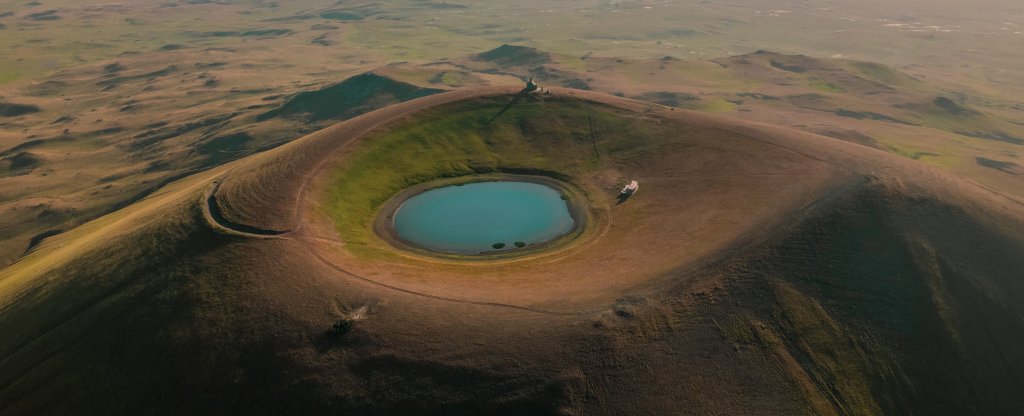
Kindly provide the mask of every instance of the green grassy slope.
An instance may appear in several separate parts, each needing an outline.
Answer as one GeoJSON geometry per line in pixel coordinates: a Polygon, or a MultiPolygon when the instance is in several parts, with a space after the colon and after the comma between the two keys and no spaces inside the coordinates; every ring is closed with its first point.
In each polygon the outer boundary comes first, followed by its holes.
{"type": "Polygon", "coordinates": [[[405,188],[434,179],[489,172],[543,172],[570,178],[601,169],[601,158],[622,158],[672,140],[679,135],[675,127],[648,123],[609,108],[577,101],[530,98],[515,105],[489,124],[508,102],[504,98],[445,106],[419,116],[412,122],[403,123],[371,136],[349,157],[343,168],[332,173],[326,210],[335,218],[338,231],[348,244],[357,249],[374,244],[372,225],[377,211],[384,202],[405,188]],[[599,136],[590,128],[601,131],[599,136]],[[645,140],[632,140],[638,136],[645,140]]]}

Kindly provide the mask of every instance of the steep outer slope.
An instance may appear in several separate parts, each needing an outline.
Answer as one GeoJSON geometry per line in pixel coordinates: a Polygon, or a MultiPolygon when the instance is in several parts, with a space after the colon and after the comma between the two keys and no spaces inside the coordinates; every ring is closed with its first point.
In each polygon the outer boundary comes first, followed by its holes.
{"type": "MultiPolygon", "coordinates": [[[[208,174],[188,178],[143,201],[44,243],[36,252],[0,272],[0,409],[3,414],[792,414],[1008,414],[1024,406],[1024,356],[1023,269],[1024,207],[975,185],[866,148],[821,137],[564,89],[521,103],[553,113],[582,104],[650,128],[624,141],[638,146],[615,151],[616,138],[591,132],[600,164],[566,164],[566,179],[584,191],[597,219],[591,233],[563,250],[522,260],[468,263],[438,260],[411,254],[381,254],[348,247],[323,196],[334,183],[331,174],[358,160],[361,151],[407,123],[428,122],[463,102],[485,106],[508,98],[509,90],[489,89],[439,94],[376,111],[208,174]],[[620,206],[611,204],[615,184],[623,177],[640,177],[643,192],[620,206]],[[336,337],[326,331],[344,316],[361,316],[352,332],[336,337]],[[671,138],[643,136],[657,131],[676,131],[671,138]]],[[[524,135],[524,146],[543,143],[524,135]]],[[[511,118],[506,126],[532,126],[511,118]]]]}

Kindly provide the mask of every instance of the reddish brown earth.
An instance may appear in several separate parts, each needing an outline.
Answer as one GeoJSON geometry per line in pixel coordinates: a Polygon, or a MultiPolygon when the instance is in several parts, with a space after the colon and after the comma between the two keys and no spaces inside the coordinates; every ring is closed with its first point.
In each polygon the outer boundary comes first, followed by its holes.
{"type": "Polygon", "coordinates": [[[676,129],[682,134],[667,141],[650,136],[651,148],[632,154],[612,154],[593,174],[568,178],[587,195],[594,221],[575,243],[547,252],[488,262],[463,262],[401,252],[386,258],[365,257],[349,249],[322,207],[328,172],[342,166],[368,135],[467,100],[505,99],[512,89],[458,90],[395,105],[350,120],[274,149],[181,181],[133,205],[54,238],[0,274],[0,413],[7,414],[801,414],[1011,414],[1024,405],[1024,311],[1017,301],[1024,295],[1024,205],[968,181],[870,148],[811,134],[576,90],[559,89],[532,102],[552,108],[580,99],[601,110],[676,129]],[[639,178],[643,191],[622,205],[614,205],[617,181],[623,176],[639,178]],[[327,333],[334,321],[356,317],[353,330],[341,336],[327,333]]]}

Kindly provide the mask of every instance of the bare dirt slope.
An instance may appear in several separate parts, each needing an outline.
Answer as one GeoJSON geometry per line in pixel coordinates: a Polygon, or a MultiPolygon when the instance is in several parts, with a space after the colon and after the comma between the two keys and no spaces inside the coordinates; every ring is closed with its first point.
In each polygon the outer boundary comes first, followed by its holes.
{"type": "Polygon", "coordinates": [[[180,181],[139,202],[45,242],[37,251],[0,271],[0,412],[4,414],[802,414],[1011,414],[1024,404],[1024,313],[1018,301],[1024,293],[1024,206],[957,177],[869,148],[829,138],[575,90],[558,90],[525,103],[556,113],[566,106],[581,105],[678,134],[670,138],[637,134],[621,152],[606,146],[601,163],[567,176],[586,193],[598,222],[577,244],[554,253],[513,261],[468,264],[411,256],[368,256],[347,244],[326,214],[322,194],[331,182],[326,178],[377,133],[433,117],[457,104],[482,105],[508,99],[510,89],[493,88],[432,95],[372,112],[274,149],[180,181]],[[616,185],[624,176],[641,178],[643,193],[621,205],[612,205],[616,185]],[[330,336],[331,324],[345,317],[357,317],[351,333],[330,336]]]}

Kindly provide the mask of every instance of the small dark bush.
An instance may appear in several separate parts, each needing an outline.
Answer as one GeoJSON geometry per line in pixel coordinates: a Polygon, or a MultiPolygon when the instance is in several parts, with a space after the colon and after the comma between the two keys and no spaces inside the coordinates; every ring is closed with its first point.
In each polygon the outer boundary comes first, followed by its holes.
{"type": "Polygon", "coordinates": [[[355,322],[350,318],[346,318],[336,322],[332,327],[330,333],[335,336],[341,336],[346,334],[351,331],[354,326],[355,322]]]}

